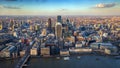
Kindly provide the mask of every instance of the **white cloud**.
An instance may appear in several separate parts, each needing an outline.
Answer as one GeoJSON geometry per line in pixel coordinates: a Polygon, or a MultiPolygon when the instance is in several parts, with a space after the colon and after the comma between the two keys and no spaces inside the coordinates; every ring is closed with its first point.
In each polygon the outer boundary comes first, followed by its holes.
{"type": "Polygon", "coordinates": [[[94,8],[110,8],[116,6],[116,3],[99,3],[101,4],[97,4],[94,8]]]}
{"type": "Polygon", "coordinates": [[[14,6],[10,6],[6,5],[8,6],[2,5],[0,5],[0,8],[12,9],[22,9],[20,7],[14,6]]]}
{"type": "Polygon", "coordinates": [[[20,7],[12,6],[4,6],[4,8],[11,9],[20,9],[20,7]]]}
{"type": "Polygon", "coordinates": [[[2,5],[0,5],[0,8],[4,8],[4,6],[2,5]]]}
{"type": "Polygon", "coordinates": [[[59,9],[59,11],[67,11],[69,9],[59,9]]]}

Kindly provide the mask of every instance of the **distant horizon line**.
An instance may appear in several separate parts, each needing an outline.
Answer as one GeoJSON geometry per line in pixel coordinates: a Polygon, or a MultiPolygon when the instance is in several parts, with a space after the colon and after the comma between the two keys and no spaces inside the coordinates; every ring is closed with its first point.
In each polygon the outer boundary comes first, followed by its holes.
{"type": "Polygon", "coordinates": [[[57,15],[1,15],[0,16],[58,16],[59,15],[64,16],[120,16],[120,15],[65,15],[59,14],[57,15]]]}

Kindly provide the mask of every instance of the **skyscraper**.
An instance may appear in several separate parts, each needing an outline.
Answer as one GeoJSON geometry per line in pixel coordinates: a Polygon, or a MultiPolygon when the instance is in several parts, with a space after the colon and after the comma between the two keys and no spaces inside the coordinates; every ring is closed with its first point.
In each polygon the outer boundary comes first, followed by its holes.
{"type": "Polygon", "coordinates": [[[13,32],[14,30],[14,20],[10,20],[10,28],[13,32]]]}
{"type": "Polygon", "coordinates": [[[57,39],[60,39],[58,38],[62,37],[62,24],[59,22],[57,22],[55,26],[55,34],[57,39]]]}
{"type": "Polygon", "coordinates": [[[66,21],[68,24],[70,22],[68,18],[66,21]]]}
{"type": "Polygon", "coordinates": [[[47,33],[46,29],[43,29],[41,34],[42,36],[46,36],[47,33]]]}
{"type": "Polygon", "coordinates": [[[36,23],[34,27],[35,31],[38,31],[39,29],[39,25],[37,24],[36,23]]]}
{"type": "Polygon", "coordinates": [[[52,26],[51,19],[51,18],[49,18],[48,21],[48,28],[50,31],[52,26]]]}
{"type": "Polygon", "coordinates": [[[62,22],[62,20],[60,15],[58,15],[57,18],[57,22],[63,23],[62,22]]]}
{"type": "Polygon", "coordinates": [[[2,30],[3,26],[2,25],[2,21],[0,21],[0,30],[2,30]]]}

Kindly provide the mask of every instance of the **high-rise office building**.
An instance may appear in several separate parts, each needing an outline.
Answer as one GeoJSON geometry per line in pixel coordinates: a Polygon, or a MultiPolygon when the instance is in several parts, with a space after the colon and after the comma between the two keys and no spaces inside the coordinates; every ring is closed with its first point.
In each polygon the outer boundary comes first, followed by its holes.
{"type": "Polygon", "coordinates": [[[56,38],[58,38],[62,37],[62,24],[58,22],[57,22],[55,26],[55,32],[56,38]]]}
{"type": "Polygon", "coordinates": [[[68,24],[70,22],[68,18],[66,21],[68,24]]]}
{"type": "Polygon", "coordinates": [[[29,28],[32,32],[33,29],[33,26],[31,24],[29,28]]]}
{"type": "Polygon", "coordinates": [[[11,28],[14,24],[14,20],[10,20],[9,28],[10,26],[11,28]]]}
{"type": "Polygon", "coordinates": [[[38,31],[39,29],[39,25],[37,24],[36,23],[34,27],[35,31],[38,31]]]}
{"type": "Polygon", "coordinates": [[[46,29],[43,29],[41,34],[42,36],[46,36],[47,33],[46,29]]]}
{"type": "Polygon", "coordinates": [[[60,15],[58,15],[57,18],[57,22],[58,22],[62,23],[62,19],[60,15]]]}
{"type": "Polygon", "coordinates": [[[14,20],[10,20],[10,28],[13,32],[14,30],[14,20]]]}
{"type": "Polygon", "coordinates": [[[51,19],[51,18],[49,18],[48,21],[48,28],[50,31],[52,26],[51,19]]]}
{"type": "Polygon", "coordinates": [[[2,30],[3,26],[2,25],[2,21],[0,21],[0,30],[2,30]]]}

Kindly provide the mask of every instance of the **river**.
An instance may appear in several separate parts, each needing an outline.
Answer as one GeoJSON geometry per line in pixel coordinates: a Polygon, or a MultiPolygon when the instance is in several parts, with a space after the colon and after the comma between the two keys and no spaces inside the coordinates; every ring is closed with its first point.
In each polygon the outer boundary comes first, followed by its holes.
{"type": "Polygon", "coordinates": [[[71,59],[67,60],[64,60],[62,56],[60,59],[52,58],[31,58],[30,62],[30,66],[29,64],[28,68],[120,68],[120,59],[110,58],[112,57],[98,56],[93,56],[87,55],[89,56],[81,56],[79,60],[77,57],[78,56],[73,56],[69,58],[71,59]]]}
{"type": "MultiPolygon", "coordinates": [[[[30,58],[30,61],[28,63],[28,67],[26,68],[120,68],[120,59],[116,59],[111,57],[105,56],[101,56],[87,55],[83,55],[85,56],[81,56],[78,60],[77,56],[70,56],[70,59],[68,60],[64,60],[62,56],[60,59],[52,58],[42,58],[38,57],[30,58]]],[[[0,68],[14,68],[18,61],[18,59],[17,59],[13,61],[8,60],[4,61],[0,61],[0,68]]]]}

